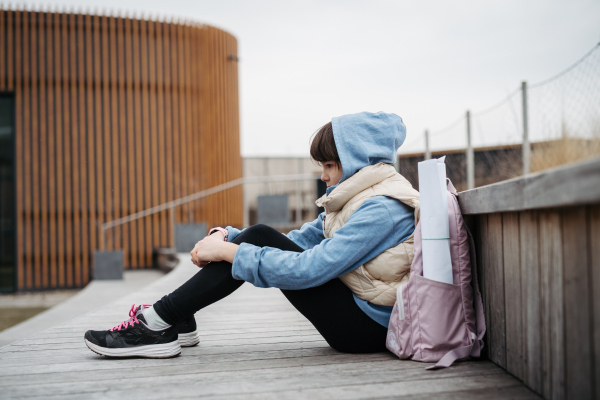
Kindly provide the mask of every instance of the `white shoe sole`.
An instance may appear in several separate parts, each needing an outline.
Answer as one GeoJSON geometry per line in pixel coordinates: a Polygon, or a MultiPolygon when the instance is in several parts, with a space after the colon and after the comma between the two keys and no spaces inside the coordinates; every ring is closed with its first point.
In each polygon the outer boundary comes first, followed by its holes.
{"type": "Polygon", "coordinates": [[[178,338],[180,346],[183,347],[190,347],[198,344],[200,340],[197,330],[195,331],[190,333],[182,334],[183,333],[178,334],[178,338]]]}
{"type": "Polygon", "coordinates": [[[107,348],[96,345],[90,342],[86,339],[84,339],[89,349],[98,354],[113,357],[134,357],[157,358],[166,358],[173,357],[181,353],[181,347],[178,341],[174,341],[169,343],[133,347],[123,348],[107,348]]]}

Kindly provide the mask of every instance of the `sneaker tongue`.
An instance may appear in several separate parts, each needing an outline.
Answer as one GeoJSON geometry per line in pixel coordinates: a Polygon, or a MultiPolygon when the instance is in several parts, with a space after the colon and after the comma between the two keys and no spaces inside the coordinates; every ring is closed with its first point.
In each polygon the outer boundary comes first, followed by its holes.
{"type": "Polygon", "coordinates": [[[139,306],[137,310],[136,311],[136,316],[138,320],[143,321],[147,326],[147,322],[144,316],[143,311],[143,306],[139,306]]]}

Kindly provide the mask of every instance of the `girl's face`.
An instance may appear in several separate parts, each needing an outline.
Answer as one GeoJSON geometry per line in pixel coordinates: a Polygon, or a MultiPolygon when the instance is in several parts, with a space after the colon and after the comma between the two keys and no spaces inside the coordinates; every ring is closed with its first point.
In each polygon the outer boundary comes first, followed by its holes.
{"type": "Polygon", "coordinates": [[[321,180],[327,184],[327,188],[338,184],[342,176],[343,172],[342,168],[338,166],[336,162],[332,161],[321,162],[322,169],[323,171],[321,176],[321,180]]]}

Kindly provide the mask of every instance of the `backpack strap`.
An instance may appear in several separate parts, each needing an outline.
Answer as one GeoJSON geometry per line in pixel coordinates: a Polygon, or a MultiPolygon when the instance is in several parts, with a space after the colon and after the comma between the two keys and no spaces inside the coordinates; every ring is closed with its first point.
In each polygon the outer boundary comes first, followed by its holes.
{"type": "Polygon", "coordinates": [[[455,195],[457,195],[457,191],[449,178],[446,178],[446,184],[447,190],[451,193],[455,195]]]}
{"type": "Polygon", "coordinates": [[[470,356],[475,357],[479,357],[484,346],[483,337],[486,331],[485,319],[482,299],[478,283],[475,247],[473,238],[467,227],[465,226],[469,240],[470,255],[471,263],[471,275],[474,299],[474,308],[476,319],[476,328],[477,334],[469,331],[473,344],[455,349],[450,351],[446,354],[433,366],[426,368],[426,370],[434,370],[451,366],[454,361],[470,356]]]}

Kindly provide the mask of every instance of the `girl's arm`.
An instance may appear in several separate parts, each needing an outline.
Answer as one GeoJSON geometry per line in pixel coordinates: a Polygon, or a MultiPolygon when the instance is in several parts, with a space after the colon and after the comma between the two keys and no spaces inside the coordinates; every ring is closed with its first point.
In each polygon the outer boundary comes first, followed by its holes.
{"type": "Polygon", "coordinates": [[[387,249],[396,245],[406,239],[414,230],[414,218],[413,209],[395,200],[386,197],[378,196],[367,201],[356,211],[342,228],[336,231],[333,238],[323,240],[317,245],[301,253],[290,252],[268,247],[259,247],[244,243],[239,246],[234,258],[232,273],[234,278],[247,281],[258,287],[276,287],[282,289],[302,289],[321,285],[358,267],[387,249]]]}
{"type": "Polygon", "coordinates": [[[300,229],[290,231],[287,235],[288,238],[305,250],[311,249],[322,242],[325,239],[323,233],[323,216],[326,214],[323,212],[313,221],[302,225],[300,229]]]}
{"type": "MultiPolygon", "coordinates": [[[[288,238],[301,247],[306,250],[312,248],[320,243],[324,238],[322,228],[322,222],[324,213],[321,213],[314,221],[303,224],[301,228],[296,230],[293,230],[287,234],[288,238]]],[[[228,242],[231,242],[243,231],[229,226],[226,228],[229,233],[228,242]]]]}

